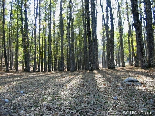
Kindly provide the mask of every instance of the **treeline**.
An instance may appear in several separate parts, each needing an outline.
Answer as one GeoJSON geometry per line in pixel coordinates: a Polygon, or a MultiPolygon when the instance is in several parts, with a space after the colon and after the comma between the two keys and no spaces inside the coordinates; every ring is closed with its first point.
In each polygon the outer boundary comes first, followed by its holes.
{"type": "Polygon", "coordinates": [[[128,60],[130,65],[141,66],[141,68],[154,67],[154,39],[153,35],[154,19],[154,3],[149,0],[135,0],[117,1],[113,2],[110,0],[101,0],[98,4],[96,0],[64,0],[10,0],[10,2],[4,0],[0,0],[0,60],[0,70],[4,69],[7,71],[16,69],[16,71],[21,70],[29,72],[30,70],[42,72],[57,70],[61,71],[90,70],[90,71],[99,69],[99,64],[98,47],[99,47],[97,35],[97,18],[102,18],[102,28],[101,32],[102,38],[102,67],[111,69],[115,68],[116,65],[124,67],[126,59],[128,60]],[[102,12],[102,17],[97,17],[97,13],[101,10],[102,12]],[[128,28],[128,33],[124,32],[124,28],[128,28]],[[125,22],[128,23],[127,27],[123,27],[125,22]],[[127,44],[128,47],[123,46],[127,44]]]}

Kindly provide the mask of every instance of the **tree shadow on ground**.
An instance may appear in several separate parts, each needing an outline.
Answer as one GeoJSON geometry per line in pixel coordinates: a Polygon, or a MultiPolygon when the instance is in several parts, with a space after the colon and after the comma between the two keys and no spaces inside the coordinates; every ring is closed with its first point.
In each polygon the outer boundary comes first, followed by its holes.
{"type": "Polygon", "coordinates": [[[66,82],[66,80],[61,83],[59,80],[60,78],[64,78],[64,76],[69,76],[67,75],[63,72],[59,73],[24,73],[20,75],[14,75],[14,74],[7,76],[1,76],[0,78],[3,79],[3,83],[1,80],[0,87],[1,85],[0,92],[0,108],[1,106],[0,113],[2,115],[24,115],[29,114],[33,112],[35,114],[42,114],[43,111],[38,109],[44,109],[43,102],[49,101],[46,99],[57,99],[59,96],[59,89],[63,87],[63,84],[68,83],[74,78],[69,78],[66,82]],[[5,98],[9,100],[9,102],[5,102],[5,98]],[[36,108],[39,111],[35,112],[36,108]],[[9,77],[9,82],[8,80],[9,77]]]}
{"type": "Polygon", "coordinates": [[[0,83],[2,88],[0,92],[0,112],[6,115],[66,115],[84,115],[91,116],[100,115],[104,116],[111,115],[145,115],[145,114],[154,115],[155,107],[153,102],[155,102],[155,97],[154,90],[147,88],[147,86],[122,86],[121,83],[123,79],[129,76],[135,75],[136,74],[129,69],[125,69],[121,70],[115,69],[113,70],[106,69],[102,70],[96,70],[92,72],[86,71],[67,72],[39,73],[26,73],[19,75],[11,75],[12,80],[7,80],[8,77],[4,78],[5,77],[0,76],[1,79],[4,79],[2,83],[0,83]],[[8,103],[3,100],[8,98],[9,102],[8,103]],[[19,77],[19,79],[15,79],[19,77]],[[23,91],[23,93],[20,92],[23,91]]]}
{"type": "MultiPolygon", "coordinates": [[[[105,69],[107,70],[98,71],[99,74],[103,75],[103,78],[106,74],[105,82],[106,80],[109,84],[109,88],[113,89],[108,91],[111,96],[110,104],[112,104],[111,109],[111,114],[118,115],[154,115],[155,113],[155,92],[155,83],[152,88],[148,88],[145,84],[143,84],[140,86],[122,86],[123,79],[128,77],[133,76],[137,73],[135,70],[135,72],[129,69],[128,68],[126,72],[125,69],[122,71],[116,69],[112,70],[105,69]]],[[[102,92],[105,92],[106,88],[105,90],[102,92]]],[[[140,77],[141,75],[141,74],[139,75],[140,77]]],[[[138,74],[136,75],[138,76],[138,74]]],[[[110,109],[109,110],[110,112],[110,109]]]]}

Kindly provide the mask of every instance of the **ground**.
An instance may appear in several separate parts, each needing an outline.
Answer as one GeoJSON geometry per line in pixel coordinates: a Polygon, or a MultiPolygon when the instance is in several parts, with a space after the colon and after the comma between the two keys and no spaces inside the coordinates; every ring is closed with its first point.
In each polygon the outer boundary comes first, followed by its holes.
{"type": "Polygon", "coordinates": [[[7,73],[3,72],[0,72],[0,115],[16,116],[103,116],[138,115],[155,115],[155,70],[153,69],[145,70],[133,67],[129,67],[120,68],[112,69],[114,70],[104,69],[96,70],[92,72],[87,71],[65,72],[48,72],[44,73],[38,72],[33,73],[19,72],[11,72],[7,73]],[[129,77],[133,77],[139,80],[141,84],[137,86],[133,85],[122,85],[123,80],[129,77]]]}

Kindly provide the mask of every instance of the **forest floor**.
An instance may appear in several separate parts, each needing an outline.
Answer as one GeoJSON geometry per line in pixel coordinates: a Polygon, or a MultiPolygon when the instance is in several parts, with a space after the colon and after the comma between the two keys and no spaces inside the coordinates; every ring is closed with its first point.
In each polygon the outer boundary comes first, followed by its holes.
{"type": "Polygon", "coordinates": [[[12,72],[7,73],[5,72],[0,72],[0,115],[3,116],[54,116],[103,116],[138,115],[155,115],[155,69],[145,70],[133,67],[117,68],[113,70],[106,69],[96,70],[92,72],[88,71],[64,72],[48,72],[44,73],[38,72],[33,73],[19,72],[18,73],[12,72]],[[142,84],[137,86],[133,85],[122,85],[123,80],[129,77],[133,77],[139,80],[142,84]]]}

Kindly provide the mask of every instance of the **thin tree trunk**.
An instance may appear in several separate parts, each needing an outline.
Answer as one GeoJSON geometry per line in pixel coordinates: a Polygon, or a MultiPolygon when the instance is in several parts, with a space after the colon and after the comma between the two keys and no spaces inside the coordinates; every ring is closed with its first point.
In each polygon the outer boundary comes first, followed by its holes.
{"type": "Polygon", "coordinates": [[[96,19],[96,15],[95,11],[96,9],[94,0],[91,0],[91,15],[92,21],[91,22],[92,30],[92,34],[91,32],[92,36],[92,48],[91,46],[92,49],[91,54],[92,52],[91,58],[92,56],[92,70],[93,70],[97,69],[98,65],[97,67],[98,59],[98,47],[97,43],[96,28],[96,22],[97,24],[96,19]]]}
{"type": "Polygon", "coordinates": [[[53,10],[53,34],[54,46],[55,50],[54,48],[54,54],[53,52],[54,56],[54,71],[58,70],[57,69],[57,52],[58,52],[56,48],[57,48],[57,41],[55,35],[56,34],[55,31],[55,10],[53,10]]]}
{"type": "MultiPolygon", "coordinates": [[[[47,48],[46,35],[46,27],[42,27],[44,28],[44,72],[48,71],[47,70],[47,66],[46,53],[47,48]]],[[[46,19],[45,18],[45,20],[46,20],[46,19]]]]}
{"type": "Polygon", "coordinates": [[[115,68],[114,59],[114,27],[113,18],[114,20],[111,6],[111,2],[112,1],[108,0],[109,4],[110,12],[110,20],[111,24],[110,37],[110,53],[111,61],[110,59],[111,64],[110,62],[110,68],[113,69],[115,68]]]}
{"type": "Polygon", "coordinates": [[[106,53],[105,49],[106,51],[105,47],[106,48],[105,44],[106,46],[105,41],[105,19],[104,15],[103,6],[101,2],[101,0],[100,0],[100,4],[102,11],[102,31],[103,29],[102,35],[103,33],[102,38],[102,45],[103,49],[102,54],[102,68],[106,68],[107,67],[106,62],[106,53]]]}
{"type": "Polygon", "coordinates": [[[123,37],[123,32],[122,19],[121,14],[119,1],[118,3],[118,7],[119,19],[118,24],[119,28],[120,40],[120,51],[121,49],[120,53],[121,57],[121,61],[122,67],[125,67],[124,56],[124,50],[123,43],[123,39],[122,35],[123,37]]]}
{"type": "Polygon", "coordinates": [[[37,0],[34,0],[34,13],[35,17],[34,15],[35,22],[34,27],[34,42],[35,46],[34,55],[34,61],[33,72],[36,72],[36,61],[37,57],[36,59],[36,52],[37,46],[36,43],[37,45],[36,40],[36,30],[37,26],[36,22],[37,24],[37,20],[38,6],[38,0],[37,1],[37,5],[35,9],[35,3],[36,5],[35,1],[37,0]]]}
{"type": "Polygon", "coordinates": [[[41,3],[41,0],[39,0],[39,57],[38,68],[38,72],[40,72],[40,65],[41,57],[41,53],[40,40],[40,35],[41,27],[40,29],[41,23],[41,18],[40,20],[41,16],[41,12],[40,8],[41,6],[40,7],[41,3]]]}
{"type": "Polygon", "coordinates": [[[107,58],[107,65],[109,68],[110,56],[110,48],[109,35],[109,28],[108,24],[109,20],[108,10],[108,6],[106,6],[106,18],[105,29],[106,33],[107,45],[106,46],[107,56],[106,60],[107,58]]]}
{"type": "Polygon", "coordinates": [[[25,8],[24,13],[25,17],[25,21],[24,30],[24,34],[23,38],[24,42],[23,40],[24,44],[24,52],[25,54],[24,56],[25,60],[24,58],[25,62],[25,70],[26,72],[30,72],[29,59],[29,45],[28,32],[28,24],[27,11],[27,3],[26,0],[24,6],[25,8]]]}
{"type": "Polygon", "coordinates": [[[72,11],[71,13],[71,7],[70,3],[71,5],[71,0],[69,2],[69,7],[68,5],[69,9],[68,16],[69,14],[68,19],[67,32],[68,46],[67,60],[67,71],[70,71],[71,63],[70,64],[71,56],[70,58],[71,54],[71,44],[70,40],[71,36],[70,38],[71,33],[70,35],[71,32],[70,29],[71,17],[72,19],[71,15],[72,11]]]}
{"type": "Polygon", "coordinates": [[[48,15],[49,19],[48,18],[49,23],[48,21],[49,29],[48,42],[48,72],[52,71],[51,70],[51,66],[52,62],[50,61],[52,61],[52,57],[51,44],[52,41],[51,36],[51,0],[50,0],[49,9],[49,17],[48,15]]]}
{"type": "MultiPolygon", "coordinates": [[[[41,42],[42,46],[41,49],[42,47],[41,52],[41,72],[43,72],[44,64],[43,65],[44,61],[43,59],[44,51],[44,37],[42,35],[42,44],[41,42]]],[[[43,31],[44,33],[44,29],[43,27],[43,31]]]]}
{"type": "Polygon", "coordinates": [[[5,0],[3,0],[3,5],[2,3],[3,11],[3,41],[4,55],[5,61],[6,71],[8,72],[9,71],[9,67],[8,62],[6,50],[6,45],[4,44],[6,44],[5,31],[5,0]]]}
{"type": "Polygon", "coordinates": [[[8,64],[9,62],[10,60],[10,67],[9,65],[11,71],[12,69],[13,62],[12,58],[13,60],[12,55],[13,57],[12,48],[12,37],[13,35],[12,30],[13,32],[12,27],[12,8],[13,0],[12,0],[11,5],[10,19],[9,23],[10,21],[9,25],[10,23],[9,28],[9,42],[8,40],[9,44],[8,42],[9,47],[7,48],[9,48],[8,51],[8,64]]]}
{"type": "MultiPolygon", "coordinates": [[[[24,18],[23,17],[23,10],[22,12],[23,8],[22,9],[23,5],[23,0],[21,0],[20,12],[21,18],[20,17],[21,21],[21,31],[22,39],[23,49],[23,53],[24,53],[25,53],[24,48],[24,35],[23,22],[24,18]]],[[[23,56],[22,61],[22,71],[24,71],[24,61],[25,57],[24,59],[25,55],[26,54],[24,54],[23,55],[22,58],[23,56]]]]}
{"type": "Polygon", "coordinates": [[[19,15],[18,14],[19,4],[19,0],[17,0],[17,5],[18,3],[17,8],[17,34],[16,41],[15,54],[15,70],[18,71],[18,45],[19,47],[18,42],[19,44],[18,40],[18,36],[19,38],[18,33],[18,28],[19,30],[18,21],[19,15]]]}
{"type": "Polygon", "coordinates": [[[74,30],[73,25],[74,19],[72,17],[71,26],[71,52],[70,56],[71,60],[71,65],[70,70],[71,72],[75,71],[75,62],[74,49],[74,30]]]}
{"type": "Polygon", "coordinates": [[[62,9],[63,11],[62,6],[62,0],[60,2],[60,28],[61,42],[61,56],[59,64],[60,64],[60,68],[59,71],[64,71],[64,60],[63,47],[63,42],[64,36],[63,38],[64,34],[63,26],[63,22],[62,9]]]}

